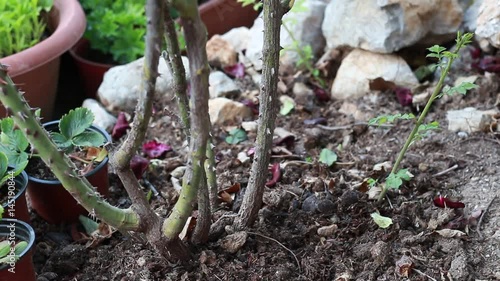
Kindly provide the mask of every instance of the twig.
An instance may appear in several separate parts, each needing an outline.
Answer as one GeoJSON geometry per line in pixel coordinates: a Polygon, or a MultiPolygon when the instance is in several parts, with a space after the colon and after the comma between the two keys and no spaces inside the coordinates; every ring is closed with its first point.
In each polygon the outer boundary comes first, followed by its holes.
{"type": "Polygon", "coordinates": [[[483,213],[482,213],[480,218],[476,227],[476,231],[479,235],[480,238],[483,239],[482,232],[481,234],[480,228],[484,217],[486,213],[492,204],[494,200],[495,200],[497,196],[495,195],[488,204],[485,209],[483,213]]]}
{"type": "MultiPolygon", "coordinates": [[[[359,123],[348,124],[350,125],[338,126],[332,127],[319,124],[315,125],[318,127],[325,130],[329,131],[333,131],[344,130],[349,129],[355,126],[370,125],[366,122],[357,122],[359,123]]],[[[377,125],[377,127],[394,127],[394,125],[386,124],[380,124],[382,125],[377,125]]]]}
{"type": "Polygon", "coordinates": [[[459,166],[460,165],[456,164],[455,165],[449,168],[437,173],[433,175],[432,176],[432,177],[436,177],[441,176],[458,168],[459,166]]]}
{"type": "Polygon", "coordinates": [[[415,268],[412,269],[419,274],[428,278],[433,281],[437,281],[436,279],[430,276],[419,270],[415,268]]]}
{"type": "Polygon", "coordinates": [[[263,235],[258,233],[250,232],[247,231],[248,234],[252,234],[267,239],[276,243],[287,251],[292,254],[295,259],[296,262],[299,270],[299,272],[301,272],[301,268],[300,263],[297,257],[292,250],[291,250],[285,246],[277,240],[273,238],[263,235]]]}

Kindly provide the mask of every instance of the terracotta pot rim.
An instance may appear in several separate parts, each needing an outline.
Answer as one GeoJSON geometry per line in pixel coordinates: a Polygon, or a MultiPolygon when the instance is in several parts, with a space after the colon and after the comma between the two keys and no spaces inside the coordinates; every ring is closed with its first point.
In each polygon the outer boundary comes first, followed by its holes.
{"type": "Polygon", "coordinates": [[[55,59],[71,48],[81,37],[85,31],[86,23],[85,15],[82,8],[77,0],[55,0],[53,8],[50,13],[50,17],[57,27],[55,29],[49,37],[38,43],[34,46],[12,55],[0,59],[3,64],[9,65],[9,75],[16,76],[23,74],[40,65],[43,65],[55,59]],[[26,62],[28,57],[30,62],[26,62]]]}
{"type": "MultiPolygon", "coordinates": [[[[15,177],[14,176],[14,180],[18,179],[18,181],[16,183],[18,182],[21,186],[21,187],[13,199],[14,200],[8,201],[2,205],[4,208],[5,210],[7,206],[8,206],[10,202],[14,201],[15,202],[22,196],[26,193],[28,181],[28,177],[27,173],[23,170],[20,174],[15,177]]],[[[14,168],[9,166],[9,169],[13,169],[14,168]]]]}
{"type": "MultiPolygon", "coordinates": [[[[58,180],[47,180],[34,177],[30,175],[28,175],[28,180],[31,181],[42,184],[51,185],[61,185],[61,182],[58,180]]],[[[109,157],[105,157],[105,159],[98,164],[94,169],[85,175],[86,179],[87,178],[95,174],[100,170],[103,168],[105,168],[109,161],[109,157]]],[[[91,125],[89,129],[96,131],[102,134],[108,142],[112,142],[111,136],[103,129],[94,125],[91,125]]],[[[47,129],[47,127],[53,126],[59,123],[61,121],[59,120],[54,120],[56,121],[51,121],[43,124],[43,128],[47,129]]]]}
{"type": "Polygon", "coordinates": [[[94,66],[104,68],[110,68],[115,66],[119,66],[116,64],[110,64],[102,63],[91,60],[88,59],[80,55],[79,49],[85,44],[89,44],[89,49],[90,47],[90,41],[87,39],[82,37],[81,39],[77,41],[75,45],[72,46],[69,50],[69,52],[74,59],[80,62],[94,66]]]}
{"type": "MultiPolygon", "coordinates": [[[[10,231],[7,227],[12,223],[16,223],[15,229],[17,230],[19,228],[25,231],[29,239],[24,239],[26,235],[20,235],[16,234],[15,238],[20,238],[25,240],[28,244],[25,250],[19,255],[21,260],[29,251],[31,251],[35,243],[35,231],[31,225],[23,221],[16,219],[2,219],[0,222],[0,237],[10,236],[10,231]],[[5,232],[4,229],[2,229],[5,228],[5,232]]],[[[6,264],[0,266],[0,271],[6,269],[10,265],[6,264]]],[[[19,261],[16,262],[19,263],[19,261]]]]}

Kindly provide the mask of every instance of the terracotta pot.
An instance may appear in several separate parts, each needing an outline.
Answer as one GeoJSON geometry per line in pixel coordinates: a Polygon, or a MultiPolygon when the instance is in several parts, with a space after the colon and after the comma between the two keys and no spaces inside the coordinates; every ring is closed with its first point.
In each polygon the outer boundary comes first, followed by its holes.
{"type": "MultiPolygon", "coordinates": [[[[199,6],[200,15],[207,28],[209,38],[216,34],[223,34],[233,28],[242,26],[251,27],[258,14],[251,6],[244,7],[235,0],[211,0],[199,6]]],[[[90,47],[88,40],[82,38],[75,46],[70,49],[70,53],[75,60],[86,92],[86,96],[90,98],[95,98],[99,87],[102,82],[103,78],[105,72],[115,65],[109,64],[104,64],[91,61],[87,59],[90,47]]]]}
{"type": "MultiPolygon", "coordinates": [[[[0,194],[5,194],[9,195],[9,192],[15,191],[17,188],[17,192],[11,200],[6,202],[2,205],[4,209],[3,217],[9,218],[13,218],[21,220],[28,223],[30,222],[30,216],[27,204],[26,197],[26,192],[28,180],[28,176],[24,170],[23,172],[14,178],[15,185],[9,184],[9,179],[0,189],[0,194]]],[[[10,171],[13,168],[9,168],[10,171]]]]}
{"type": "MultiPolygon", "coordinates": [[[[55,0],[53,9],[51,10],[48,25],[49,29],[53,31],[49,37],[30,48],[4,58],[0,58],[0,62],[10,66],[9,73],[13,80],[25,94],[25,96],[31,107],[37,107],[41,109],[41,115],[46,120],[51,120],[53,112],[59,74],[60,56],[74,45],[81,37],[85,31],[86,21],[85,15],[78,1],[76,0],[55,0]]],[[[4,116],[6,112],[2,106],[0,109],[0,116],[4,116]]]]}
{"type": "MultiPolygon", "coordinates": [[[[50,180],[40,179],[28,174],[28,187],[27,191],[32,207],[40,217],[52,224],[69,223],[78,222],[79,215],[87,215],[88,213],[72,196],[63,186],[59,180],[50,180]]],[[[85,175],[87,179],[97,190],[102,196],[107,197],[109,194],[108,166],[109,159],[107,156],[102,162],[97,165],[94,169],[85,175]]],[[[44,128],[48,131],[57,131],[59,121],[53,121],[44,124],[44,128]]],[[[108,142],[111,142],[111,137],[105,130],[91,125],[89,129],[100,133],[105,137],[108,142]]]]}
{"type": "Polygon", "coordinates": [[[15,238],[28,242],[28,246],[21,254],[19,259],[15,264],[13,268],[11,265],[5,264],[0,266],[0,281],[36,281],[36,276],[32,258],[34,249],[35,233],[32,227],[28,224],[22,221],[11,219],[2,219],[0,222],[0,237],[11,237],[13,233],[15,238]]]}

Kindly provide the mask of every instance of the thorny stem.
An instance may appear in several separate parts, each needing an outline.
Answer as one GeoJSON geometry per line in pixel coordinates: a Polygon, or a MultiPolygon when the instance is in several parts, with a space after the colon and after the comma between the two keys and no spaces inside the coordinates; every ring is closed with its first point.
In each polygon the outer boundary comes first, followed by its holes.
{"type": "Polygon", "coordinates": [[[205,163],[205,171],[207,183],[207,187],[209,191],[210,203],[212,213],[218,208],[218,190],[216,174],[216,166],[215,159],[214,146],[212,142],[212,138],[210,136],[207,146],[207,151],[206,153],[207,159],[205,163]]]}
{"type": "Polygon", "coordinates": [[[15,86],[7,72],[7,66],[0,64],[0,99],[7,111],[12,117],[15,123],[21,130],[33,147],[37,149],[39,156],[51,170],[64,187],[75,199],[80,204],[88,211],[110,225],[121,230],[130,230],[137,231],[141,230],[141,226],[138,214],[132,208],[122,209],[113,206],[106,202],[99,193],[94,190],[87,178],[78,175],[75,165],[67,155],[60,151],[50,137],[48,132],[43,128],[24,98],[15,86]]]}
{"type": "Polygon", "coordinates": [[[277,89],[279,62],[280,40],[280,30],[281,20],[284,14],[290,9],[288,0],[283,4],[278,0],[269,0],[263,2],[264,35],[264,42],[262,54],[263,66],[262,74],[261,91],[259,97],[260,101],[258,125],[255,154],[248,186],[239,212],[239,216],[235,222],[235,228],[239,229],[243,229],[251,226],[257,217],[258,212],[262,204],[262,200],[267,174],[266,172],[268,167],[270,156],[269,152],[272,146],[272,139],[274,131],[278,105],[278,96],[277,89]]]}
{"type": "MultiPolygon", "coordinates": [[[[441,75],[436,87],[433,92],[428,101],[425,107],[416,122],[412,130],[400,152],[393,167],[392,166],[391,174],[396,174],[403,159],[406,153],[410,146],[413,142],[416,134],[419,128],[422,124],[432,105],[435,99],[437,98],[443,87],[444,81],[448,74],[452,64],[455,59],[455,56],[450,56],[447,63],[445,68],[442,70],[441,75]]],[[[382,201],[389,189],[385,184],[378,198],[378,202],[382,201]]],[[[459,41],[456,48],[452,53],[456,55],[464,45],[463,41],[459,41]]]]}
{"type": "Polygon", "coordinates": [[[191,134],[189,167],[186,171],[183,181],[181,194],[170,215],[163,223],[163,232],[167,238],[172,240],[177,239],[179,234],[182,230],[195,205],[199,186],[201,180],[205,180],[202,173],[206,156],[206,151],[209,134],[210,122],[206,115],[208,111],[208,101],[209,97],[208,88],[208,75],[210,70],[208,64],[206,51],[205,49],[207,38],[206,28],[201,20],[198,10],[198,5],[196,0],[174,0],[173,5],[180,13],[186,41],[189,60],[191,79],[191,97],[190,101],[191,117],[191,134]]]}

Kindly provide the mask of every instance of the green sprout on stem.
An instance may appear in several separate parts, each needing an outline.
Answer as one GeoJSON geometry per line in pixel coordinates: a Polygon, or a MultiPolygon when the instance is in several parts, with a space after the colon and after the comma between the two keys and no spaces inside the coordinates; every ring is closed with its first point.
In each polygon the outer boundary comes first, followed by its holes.
{"type": "MultiPolygon", "coordinates": [[[[400,165],[408,149],[415,141],[420,140],[425,137],[430,130],[435,130],[439,128],[439,123],[435,121],[424,125],[424,120],[428,113],[434,101],[444,95],[452,95],[456,93],[464,95],[469,90],[477,88],[477,85],[469,82],[462,82],[459,86],[451,87],[447,86],[443,87],[444,81],[450,70],[452,63],[458,56],[459,51],[465,46],[470,43],[474,35],[473,33],[468,33],[462,34],[458,31],[456,41],[456,48],[452,51],[447,51],[444,47],[436,45],[427,49],[431,52],[426,57],[435,58],[439,61],[432,67],[441,69],[440,78],[435,89],[422,112],[416,121],[415,125],[412,130],[400,152],[381,192],[377,200],[380,201],[384,198],[389,189],[397,189],[402,185],[403,181],[408,181],[412,176],[407,169],[399,169],[400,165]]],[[[416,117],[412,114],[398,114],[390,116],[388,115],[380,116],[369,121],[369,125],[380,125],[387,122],[393,122],[399,119],[415,119],[416,117]]]]}

